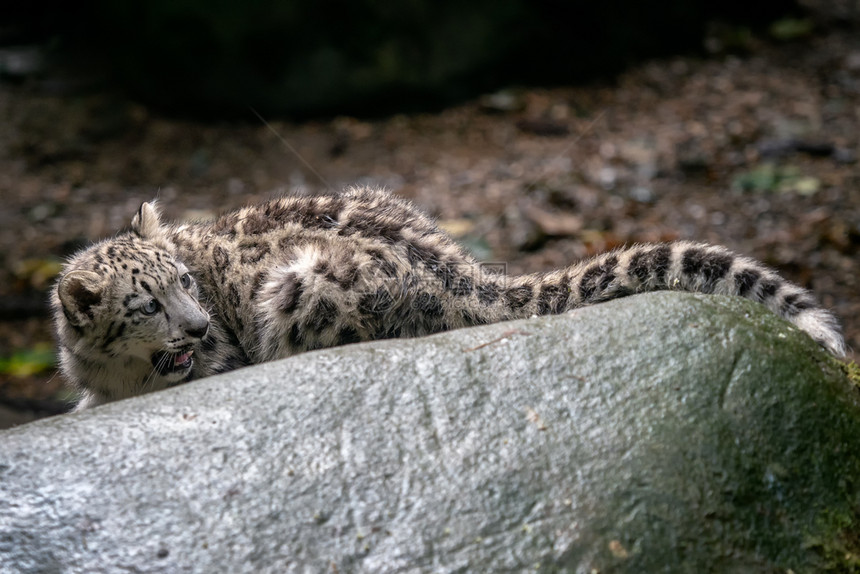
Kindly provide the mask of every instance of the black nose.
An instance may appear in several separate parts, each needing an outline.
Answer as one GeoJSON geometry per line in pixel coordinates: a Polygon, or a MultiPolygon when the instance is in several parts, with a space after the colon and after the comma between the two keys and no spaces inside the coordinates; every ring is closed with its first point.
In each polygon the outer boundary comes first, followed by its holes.
{"type": "Polygon", "coordinates": [[[188,336],[196,338],[201,339],[207,335],[209,328],[209,323],[210,322],[206,321],[195,325],[194,324],[190,325],[185,328],[185,332],[188,336]]]}

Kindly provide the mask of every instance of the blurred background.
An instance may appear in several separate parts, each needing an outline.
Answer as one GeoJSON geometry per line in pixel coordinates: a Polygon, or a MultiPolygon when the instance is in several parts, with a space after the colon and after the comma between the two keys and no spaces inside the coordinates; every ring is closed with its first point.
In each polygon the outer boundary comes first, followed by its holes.
{"type": "Polygon", "coordinates": [[[512,274],[550,269],[623,244],[687,238],[719,243],[762,260],[809,289],[842,319],[850,346],[860,349],[860,164],[860,2],[853,0],[665,1],[606,0],[599,2],[549,0],[271,1],[34,1],[0,9],[0,428],[65,411],[71,398],[54,369],[54,351],[46,300],[64,256],[127,226],[140,203],[158,196],[168,219],[197,219],[279,195],[333,193],[351,183],[384,186],[418,203],[480,259],[506,262],[512,274]]]}

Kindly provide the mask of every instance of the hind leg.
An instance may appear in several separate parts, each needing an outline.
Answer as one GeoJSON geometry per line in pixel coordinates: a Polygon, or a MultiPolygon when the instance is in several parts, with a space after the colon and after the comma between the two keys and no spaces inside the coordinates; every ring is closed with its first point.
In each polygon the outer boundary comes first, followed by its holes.
{"type": "Polygon", "coordinates": [[[310,245],[296,249],[290,261],[270,271],[257,296],[256,331],[256,343],[252,353],[255,363],[282,358],[304,351],[356,342],[373,338],[357,312],[358,302],[357,292],[367,264],[360,252],[350,252],[342,248],[337,250],[327,249],[325,245],[310,245]]]}

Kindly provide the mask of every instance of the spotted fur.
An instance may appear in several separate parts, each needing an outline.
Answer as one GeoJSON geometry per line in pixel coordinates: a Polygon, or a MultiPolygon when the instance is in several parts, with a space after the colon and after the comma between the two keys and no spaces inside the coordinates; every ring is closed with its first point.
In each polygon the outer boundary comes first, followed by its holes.
{"type": "Polygon", "coordinates": [[[335,197],[286,197],[224,215],[213,223],[162,225],[154,204],[142,204],[130,231],[81,251],[65,266],[52,299],[63,374],[84,395],[78,409],[171,386],[185,381],[310,350],[368,340],[419,336],[456,328],[565,311],[636,293],[668,289],[744,296],[758,302],[797,325],[835,355],[845,354],[844,344],[835,317],[817,305],[810,293],[752,259],[736,255],[721,247],[685,241],[627,247],[551,272],[512,277],[492,272],[477,263],[428,218],[409,203],[377,189],[357,188],[335,197]]]}

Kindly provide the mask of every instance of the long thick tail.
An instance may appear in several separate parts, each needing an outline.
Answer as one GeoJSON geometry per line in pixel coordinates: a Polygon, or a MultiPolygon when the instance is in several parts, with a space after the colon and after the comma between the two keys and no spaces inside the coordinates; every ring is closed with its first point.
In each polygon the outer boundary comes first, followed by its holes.
{"type": "Polygon", "coordinates": [[[556,313],[637,293],[662,290],[677,290],[713,294],[737,295],[761,303],[776,314],[790,321],[835,355],[844,357],[846,349],[838,321],[830,312],[820,307],[810,292],[786,280],[759,262],[733,253],[722,247],[699,243],[681,241],[673,243],[637,245],[612,251],[559,271],[510,278],[505,281],[499,301],[505,308],[502,313],[504,319],[556,313]]]}

